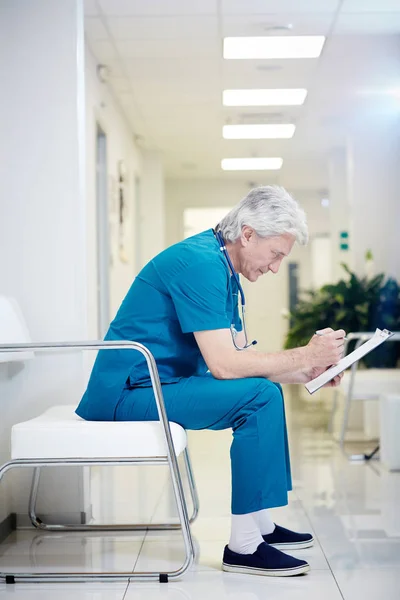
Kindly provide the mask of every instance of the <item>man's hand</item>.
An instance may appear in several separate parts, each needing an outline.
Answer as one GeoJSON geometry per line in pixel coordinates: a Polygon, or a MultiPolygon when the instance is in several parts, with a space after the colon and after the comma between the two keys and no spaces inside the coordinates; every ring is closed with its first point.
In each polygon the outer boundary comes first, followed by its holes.
{"type": "Polygon", "coordinates": [[[328,367],[337,364],[342,357],[343,356],[344,346],[345,331],[341,329],[336,331],[330,328],[328,328],[321,330],[321,335],[314,335],[305,348],[310,368],[322,368],[322,372],[328,367]]]}
{"type": "MultiPolygon", "coordinates": [[[[305,384],[307,383],[324,372],[329,368],[313,367],[314,368],[305,369],[295,372],[287,373],[279,377],[279,382],[284,383],[305,384]]],[[[344,373],[341,373],[326,384],[322,387],[337,387],[341,382],[344,373]]]]}
{"type": "MultiPolygon", "coordinates": [[[[314,367],[303,372],[306,380],[302,383],[307,383],[313,379],[320,375],[324,372],[329,368],[314,367]]],[[[343,377],[344,371],[338,375],[334,377],[331,381],[327,382],[323,387],[335,387],[339,386],[343,377]]]]}

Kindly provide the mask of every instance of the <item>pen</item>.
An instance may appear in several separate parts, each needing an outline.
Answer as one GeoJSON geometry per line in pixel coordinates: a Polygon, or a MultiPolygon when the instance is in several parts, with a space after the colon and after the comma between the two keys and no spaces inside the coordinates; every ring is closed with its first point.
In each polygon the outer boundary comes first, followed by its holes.
{"type": "MultiPolygon", "coordinates": [[[[316,331],[315,334],[319,336],[321,336],[326,335],[320,331],[316,331]]],[[[347,340],[347,337],[342,338],[345,340],[347,340]]]]}

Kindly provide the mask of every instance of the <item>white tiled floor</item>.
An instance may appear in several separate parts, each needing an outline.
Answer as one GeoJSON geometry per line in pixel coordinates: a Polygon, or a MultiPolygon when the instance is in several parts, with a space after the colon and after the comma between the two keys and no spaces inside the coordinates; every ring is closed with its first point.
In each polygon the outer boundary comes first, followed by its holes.
{"type": "MultiPolygon", "coordinates": [[[[34,584],[0,585],[0,598],[58,600],[126,600],[163,598],[167,600],[187,599],[272,600],[321,600],[399,600],[400,593],[400,473],[387,473],[377,460],[370,464],[348,463],[326,432],[326,413],[314,409],[318,405],[287,395],[294,487],[289,506],[272,511],[274,520],[289,528],[313,532],[317,539],[314,548],[292,553],[309,561],[312,571],[304,576],[289,578],[273,578],[222,573],[220,566],[223,548],[229,538],[230,518],[230,478],[229,455],[230,432],[190,432],[190,445],[201,505],[199,518],[192,528],[198,555],[194,567],[181,581],[167,584],[143,583],[34,584]]],[[[118,570],[137,571],[176,568],[182,563],[184,554],[180,532],[114,533],[107,535],[82,533],[46,534],[26,530],[14,532],[0,547],[0,570],[27,571],[47,570],[86,571],[118,570]]],[[[160,479],[152,486],[150,476],[135,481],[124,475],[113,478],[114,486],[118,482],[122,504],[101,511],[108,517],[114,513],[129,519],[129,498],[135,491],[135,485],[141,484],[141,502],[148,507],[154,505],[152,521],[176,517],[172,509],[171,494],[168,484],[159,502],[160,479]],[[147,504],[142,492],[145,486],[151,496],[147,504]]],[[[131,515],[137,513],[137,505],[131,515]]]]}

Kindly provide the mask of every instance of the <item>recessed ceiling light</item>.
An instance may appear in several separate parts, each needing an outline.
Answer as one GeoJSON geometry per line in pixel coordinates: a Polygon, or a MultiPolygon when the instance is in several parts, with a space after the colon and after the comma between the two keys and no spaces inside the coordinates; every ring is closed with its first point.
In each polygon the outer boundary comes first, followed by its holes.
{"type": "Polygon", "coordinates": [[[283,162],[282,158],[275,157],[273,158],[258,157],[256,158],[229,158],[221,160],[221,166],[223,170],[277,170],[281,168],[283,162]]]}
{"type": "Polygon", "coordinates": [[[223,104],[226,106],[271,106],[294,105],[302,105],[307,95],[307,89],[237,89],[235,90],[223,90],[223,104]]]}
{"type": "Polygon", "coordinates": [[[315,58],[320,56],[325,40],[325,36],[265,36],[263,37],[228,37],[224,38],[223,55],[225,59],[267,59],[276,58],[280,59],[291,58],[315,58]]]}
{"type": "Polygon", "coordinates": [[[237,125],[227,125],[223,126],[223,137],[226,139],[269,139],[290,138],[293,136],[295,129],[295,125],[291,124],[239,124],[237,125]]]}

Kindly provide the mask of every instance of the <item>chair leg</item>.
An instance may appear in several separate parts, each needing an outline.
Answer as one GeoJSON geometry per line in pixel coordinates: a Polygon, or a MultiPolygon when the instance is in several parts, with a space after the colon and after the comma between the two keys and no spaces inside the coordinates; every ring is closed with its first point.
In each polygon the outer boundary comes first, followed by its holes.
{"type": "MultiPolygon", "coordinates": [[[[195,553],[193,540],[190,528],[190,524],[184,492],[177,458],[175,452],[171,453],[168,461],[174,494],[176,502],[178,513],[186,554],[185,562],[182,568],[186,572],[192,564],[195,558],[195,553]]],[[[189,469],[190,467],[190,459],[189,461],[189,469]]]]}
{"type": "Polygon", "coordinates": [[[29,515],[32,525],[36,527],[36,528],[40,528],[42,522],[36,515],[36,504],[38,493],[40,478],[41,471],[40,467],[35,467],[33,472],[32,481],[29,500],[29,515]]]}
{"type": "MultiPolygon", "coordinates": [[[[157,572],[101,572],[89,573],[73,572],[69,573],[61,572],[31,572],[17,573],[0,571],[0,581],[10,584],[21,582],[82,582],[105,581],[129,581],[133,579],[141,581],[156,581],[163,583],[180,578],[191,566],[195,557],[194,545],[192,537],[182,483],[176,457],[174,454],[168,462],[173,486],[174,495],[177,505],[180,522],[178,526],[182,531],[186,554],[185,560],[180,568],[174,571],[161,573],[157,572]]],[[[40,477],[40,467],[37,460],[34,465],[26,461],[24,465],[16,461],[11,461],[0,466],[0,482],[5,473],[15,467],[35,466],[30,494],[29,503],[31,518],[37,521],[39,530],[45,528],[35,514],[35,507],[40,477]]],[[[43,462],[43,466],[50,466],[51,463],[43,462]]],[[[61,465],[69,464],[62,461],[61,465]]],[[[120,526],[126,530],[127,526],[120,526]]]]}
{"type": "Polygon", "coordinates": [[[348,394],[345,401],[345,406],[344,411],[341,428],[340,435],[339,443],[340,449],[344,451],[344,446],[346,433],[349,419],[350,407],[351,399],[348,394]]]}
{"type": "Polygon", "coordinates": [[[188,447],[186,447],[184,451],[184,459],[188,480],[191,496],[193,507],[193,512],[190,518],[190,523],[194,522],[198,515],[199,509],[199,499],[196,485],[192,468],[191,463],[188,447]]]}

